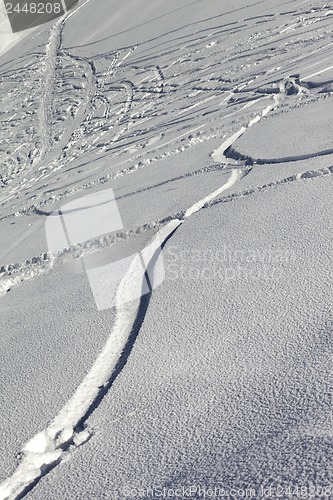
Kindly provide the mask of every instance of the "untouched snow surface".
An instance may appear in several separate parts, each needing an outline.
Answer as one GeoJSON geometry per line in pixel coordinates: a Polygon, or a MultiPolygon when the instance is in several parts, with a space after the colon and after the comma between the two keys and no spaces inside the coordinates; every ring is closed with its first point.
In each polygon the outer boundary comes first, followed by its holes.
{"type": "Polygon", "coordinates": [[[6,20],[0,27],[2,50],[0,76],[0,243],[0,303],[2,403],[0,409],[2,431],[0,499],[65,499],[182,498],[333,498],[332,439],[332,230],[331,199],[333,176],[331,127],[332,93],[332,8],[323,2],[264,0],[252,3],[205,0],[144,1],[86,0],[55,22],[39,28],[9,49],[6,20]],[[62,207],[77,207],[112,188],[120,215],[116,231],[98,233],[87,225],[84,240],[64,241],[53,255],[48,245],[47,228],[55,213],[62,214],[62,207]],[[128,263],[119,274],[113,307],[97,309],[91,277],[122,261],[128,263]]]}

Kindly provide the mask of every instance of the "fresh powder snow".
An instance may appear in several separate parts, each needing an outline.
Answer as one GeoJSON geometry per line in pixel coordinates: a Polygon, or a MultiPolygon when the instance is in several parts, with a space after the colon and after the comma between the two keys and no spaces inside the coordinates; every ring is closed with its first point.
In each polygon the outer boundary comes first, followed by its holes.
{"type": "MultiPolygon", "coordinates": [[[[332,194],[333,180],[332,109],[333,77],[332,7],[323,1],[269,0],[253,1],[163,0],[85,0],[61,3],[63,14],[32,29],[12,33],[4,2],[0,3],[0,311],[2,403],[0,408],[1,430],[0,500],[167,498],[333,498],[332,443],[332,194]]],[[[34,9],[31,2],[16,2],[17,8],[34,9]]]]}

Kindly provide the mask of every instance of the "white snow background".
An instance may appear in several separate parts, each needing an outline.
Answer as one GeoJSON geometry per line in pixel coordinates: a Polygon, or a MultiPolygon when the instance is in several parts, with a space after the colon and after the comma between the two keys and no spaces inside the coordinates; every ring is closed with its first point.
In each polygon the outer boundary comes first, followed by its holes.
{"type": "MultiPolygon", "coordinates": [[[[177,497],[198,498],[333,498],[332,439],[332,185],[333,179],[332,112],[333,72],[332,7],[323,1],[271,0],[252,1],[162,0],[84,0],[60,19],[22,35],[22,41],[11,35],[4,11],[0,11],[0,309],[1,430],[0,499],[112,499],[177,497]],[[94,226],[85,241],[65,242],[52,256],[47,239],[47,221],[64,206],[112,188],[123,226],[96,236],[94,226]],[[120,262],[114,306],[98,311],[88,277],[95,272],[103,281],[103,270],[120,262]],[[150,289],[144,287],[143,273],[150,278],[150,289]],[[162,244],[163,263],[157,258],[162,244]]],[[[108,226],[109,211],[100,212],[99,228],[108,226]]]]}

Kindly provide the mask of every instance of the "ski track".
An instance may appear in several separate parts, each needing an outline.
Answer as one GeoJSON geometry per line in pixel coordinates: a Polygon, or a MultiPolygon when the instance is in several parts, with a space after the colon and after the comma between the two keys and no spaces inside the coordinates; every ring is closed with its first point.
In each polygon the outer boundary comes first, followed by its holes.
{"type": "MultiPolygon", "coordinates": [[[[30,151],[28,156],[29,160],[28,164],[36,167],[37,171],[42,170],[42,174],[37,178],[31,178],[29,183],[25,177],[23,181],[19,181],[17,185],[12,191],[9,199],[20,190],[28,187],[44,176],[45,165],[47,161],[48,155],[51,151],[52,147],[49,110],[52,109],[52,94],[57,64],[57,60],[62,48],[62,37],[65,26],[68,19],[87,4],[91,0],[87,0],[80,5],[70,11],[67,11],[54,25],[50,30],[48,41],[47,39],[45,54],[41,56],[41,67],[37,70],[40,75],[39,82],[42,87],[41,97],[38,99],[37,118],[37,140],[35,137],[35,142],[34,149],[30,151]]],[[[52,167],[55,162],[60,160],[58,158],[49,163],[52,167]]]]}
{"type": "MultiPolygon", "coordinates": [[[[51,423],[23,446],[17,470],[0,485],[0,500],[23,498],[36,484],[68,455],[91,438],[92,433],[88,428],[89,417],[99,404],[126,363],[147,310],[152,290],[140,299],[130,300],[133,287],[142,288],[142,268],[135,257],[116,291],[116,319],[106,344],[70,400],[66,403],[51,423]]],[[[165,95],[167,83],[166,68],[155,65],[145,67],[154,73],[157,83],[153,89],[138,88],[131,80],[120,80],[120,90],[126,94],[126,100],[115,121],[107,124],[111,114],[110,101],[101,93],[115,70],[136,50],[137,46],[127,48],[123,57],[118,50],[103,79],[98,83],[93,65],[86,59],[63,51],[67,58],[85,65],[88,73],[84,102],[76,116],[70,130],[57,146],[58,155],[46,168],[45,163],[52,146],[48,112],[51,103],[58,54],[62,51],[62,35],[66,20],[91,0],[86,0],[83,4],[64,15],[51,29],[40,71],[46,76],[37,116],[38,130],[41,146],[32,152],[30,163],[40,165],[36,179],[46,178],[63,167],[64,163],[76,158],[90,148],[78,142],[85,133],[99,133],[90,141],[94,144],[101,140],[106,131],[124,123],[110,142],[117,142],[131,127],[129,116],[134,100],[134,93],[138,91],[165,95]],[[100,106],[104,107],[103,116],[95,118],[94,127],[88,130],[87,123],[93,121],[93,115],[100,106]]],[[[131,230],[105,236],[63,249],[56,256],[46,252],[25,262],[0,267],[0,297],[14,287],[48,273],[57,266],[136,236],[147,230],[157,229],[156,234],[142,252],[150,256],[145,261],[145,273],[149,268],[154,270],[156,253],[189,217],[205,209],[292,182],[313,179],[333,174],[333,166],[299,173],[258,187],[248,189],[223,197],[219,196],[248,174],[252,169],[236,166],[225,184],[187,209],[131,230]]],[[[236,152],[232,147],[236,140],[277,106],[282,98],[282,93],[277,89],[273,96],[274,101],[226,140],[210,155],[219,166],[203,168],[178,177],[179,180],[230,164],[230,159],[244,161],[248,163],[276,163],[301,160],[325,154],[332,154],[331,150],[305,156],[267,160],[251,158],[236,152]]],[[[5,216],[0,219],[31,213],[39,213],[42,206],[132,172],[164,157],[179,153],[185,149],[177,148],[172,152],[168,151],[152,159],[141,161],[133,166],[106,175],[100,178],[5,216]]],[[[252,79],[227,92],[227,97],[222,101],[223,105],[232,101],[246,104],[225,118],[253,105],[260,99],[269,99],[268,93],[263,97],[249,98],[245,91],[245,97],[237,101],[239,94],[255,79],[252,79]]],[[[214,95],[177,112],[171,118],[171,126],[176,118],[211,100],[214,95]]],[[[193,53],[202,55],[200,47],[169,64],[168,70],[178,62],[185,63],[190,62],[193,53]]],[[[284,24],[270,33],[279,32],[279,36],[300,27],[298,22],[288,26],[284,24]]],[[[203,89],[201,80],[191,79],[192,91],[211,91],[209,84],[203,89]]],[[[24,178],[5,200],[11,199],[18,190],[30,185],[24,178]]],[[[301,28],[316,21],[323,21],[327,14],[322,17],[311,19],[301,24],[301,28]]],[[[172,143],[187,132],[151,150],[155,151],[172,143]]],[[[323,73],[332,67],[310,74],[307,78],[323,73]]],[[[242,42],[235,46],[243,57],[242,42]]],[[[217,44],[216,40],[206,45],[206,49],[217,44]]],[[[266,36],[265,31],[257,34],[257,39],[266,36]]],[[[316,8],[302,14],[312,15],[316,8]]],[[[257,23],[265,22],[258,17],[244,20],[258,19],[257,23]]],[[[141,123],[156,116],[141,119],[141,123]]],[[[198,46],[198,42],[187,46],[198,46]]],[[[207,66],[210,71],[216,68],[207,66]]],[[[210,138],[218,136],[211,133],[210,138]]],[[[208,84],[214,83],[213,77],[208,84]]],[[[197,141],[206,139],[198,137],[197,141]]]]}
{"type": "MultiPolygon", "coordinates": [[[[95,187],[104,184],[113,180],[133,173],[165,158],[174,156],[200,143],[221,136],[217,133],[214,133],[207,136],[197,137],[194,142],[192,138],[186,145],[183,145],[173,150],[169,150],[155,157],[140,161],[129,167],[110,173],[90,182],[65,191],[57,195],[54,195],[40,202],[21,209],[13,213],[0,217],[0,222],[13,217],[21,216],[36,212],[41,208],[47,205],[64,199],[75,194],[95,187]]],[[[204,126],[199,126],[180,135],[176,138],[169,141],[159,146],[146,150],[146,154],[150,152],[158,150],[178,140],[182,137],[193,133],[204,126]]],[[[184,175],[186,176],[196,175],[201,172],[206,172],[209,167],[184,175]]],[[[140,158],[142,155],[140,154],[136,159],[140,158]]],[[[130,163],[127,159],[124,163],[130,163]]],[[[179,179],[185,177],[180,175],[179,179]]]]}
{"type": "MultiPolygon", "coordinates": [[[[153,158],[143,160],[127,168],[113,172],[91,182],[75,188],[65,191],[58,195],[54,195],[49,198],[42,201],[21,209],[13,213],[0,217],[0,222],[8,218],[25,215],[33,212],[48,204],[58,201],[74,194],[94,187],[99,184],[103,184],[122,176],[131,174],[150,165],[153,162],[159,161],[166,157],[174,156],[196,145],[201,142],[216,138],[221,134],[215,132],[202,137],[198,136],[195,140],[190,139],[188,143],[170,151],[165,152],[153,158]]],[[[217,162],[224,164],[229,164],[230,162],[224,154],[226,148],[231,144],[251,126],[256,123],[272,109],[277,103],[277,99],[275,95],[274,100],[275,104],[267,106],[261,115],[257,115],[251,120],[247,126],[242,128],[228,139],[212,154],[212,158],[217,162]]],[[[158,146],[145,151],[145,154],[165,147],[185,136],[190,136],[205,125],[201,125],[178,136],[175,139],[165,142],[158,146]]],[[[242,107],[224,117],[225,119],[235,115],[257,103],[257,98],[247,103],[242,107]]],[[[51,174],[62,168],[62,163],[55,168],[52,166],[59,161],[56,159],[51,164],[51,174]]],[[[130,108],[132,99],[128,96],[127,104],[130,108]]],[[[123,120],[123,115],[117,120],[117,124],[123,120]]],[[[121,135],[120,133],[111,143],[119,139],[121,135]]],[[[246,87],[247,82],[240,87],[246,87]]],[[[129,128],[127,123],[125,129],[129,128]]],[[[261,97],[262,100],[268,97],[261,97]]],[[[127,83],[126,89],[130,85],[127,83]]],[[[43,175],[44,179],[48,176],[43,175]]],[[[138,158],[142,157],[139,154],[138,158]]]]}
{"type": "Polygon", "coordinates": [[[41,162],[49,151],[51,146],[48,111],[51,100],[52,89],[55,73],[56,59],[60,45],[60,33],[63,22],[61,18],[51,29],[51,33],[47,42],[45,55],[43,59],[42,68],[43,66],[41,81],[43,88],[43,90],[38,109],[38,122],[39,136],[41,139],[42,144],[37,158],[32,159],[32,164],[35,161],[41,162]]]}
{"type": "MultiPolygon", "coordinates": [[[[35,163],[40,156],[44,157],[39,174],[33,179],[33,183],[41,179],[46,178],[55,173],[71,160],[75,159],[80,155],[90,150],[90,147],[82,139],[82,131],[80,127],[72,132],[73,134],[69,141],[70,146],[66,151],[65,157],[61,155],[52,161],[47,161],[47,151],[50,145],[50,130],[47,130],[47,105],[52,99],[52,91],[53,85],[51,76],[56,68],[57,64],[54,56],[66,55],[74,60],[81,57],[71,54],[67,51],[62,50],[62,32],[64,28],[66,20],[70,17],[79,9],[86,5],[84,3],[72,11],[68,12],[51,32],[45,57],[41,58],[42,64],[42,71],[46,64],[53,71],[48,71],[48,83],[43,89],[43,99],[39,100],[44,104],[39,106],[38,114],[39,118],[38,123],[40,138],[42,142],[41,149],[38,154],[38,147],[32,154],[32,159],[35,163]]],[[[226,36],[225,29],[215,29],[207,35],[207,30],[203,30],[204,35],[195,40],[191,40],[190,44],[180,46],[178,50],[183,50],[187,45],[192,48],[192,51],[186,53],[181,59],[183,62],[190,61],[196,53],[201,56],[194,61],[201,60],[205,60],[205,56],[201,53],[209,47],[217,48],[226,36]],[[220,35],[220,38],[216,38],[207,45],[207,36],[211,36],[220,35]]],[[[179,58],[168,64],[155,64],[141,68],[154,72],[157,83],[153,89],[146,89],[148,91],[160,93],[160,97],[167,95],[169,89],[174,85],[170,80],[170,76],[166,73],[176,64],[179,58]]],[[[138,46],[133,46],[118,50],[112,54],[113,60],[111,67],[111,72],[107,71],[105,78],[113,74],[113,71],[121,66],[129,57],[134,52],[138,46]]],[[[308,11],[302,12],[302,16],[299,20],[299,28],[306,26],[305,17],[308,16],[315,19],[323,19],[328,15],[327,7],[318,7],[317,11],[308,11]]],[[[248,43],[248,39],[230,47],[238,53],[243,53],[245,46],[245,51],[249,52],[248,43]]],[[[6,200],[11,199],[20,188],[32,187],[32,178],[29,183],[25,178],[20,186],[16,186],[9,196],[6,200]]],[[[97,153],[101,150],[106,151],[102,143],[97,139],[89,137],[88,143],[92,142],[94,149],[96,143],[97,153]]],[[[269,29],[269,38],[276,36],[278,42],[280,36],[279,32],[285,24],[278,28],[269,29]]],[[[129,130],[129,123],[120,132],[116,132],[115,142],[129,130]]],[[[87,105],[87,100],[90,101],[88,107],[95,102],[93,97],[90,94],[82,105],[85,109],[87,105]]],[[[200,77],[193,80],[194,72],[190,71],[189,75],[192,75],[193,89],[198,85],[194,82],[200,82],[200,77]]],[[[209,64],[197,69],[204,70],[215,70],[216,64],[210,67],[209,64]]],[[[259,40],[265,36],[266,31],[258,32],[256,39],[259,40]]],[[[80,117],[85,113],[81,109],[77,116],[76,126],[80,121],[80,117]]],[[[226,59],[224,51],[220,49],[217,53],[221,54],[223,63],[226,59]]],[[[100,129],[94,131],[102,137],[106,132],[100,129]]],[[[218,79],[209,76],[208,83],[216,82],[218,79]]],[[[274,19],[287,13],[280,12],[274,15],[274,19]]],[[[314,52],[308,51],[307,56],[319,52],[317,47],[314,52]]],[[[244,25],[244,29],[248,29],[251,24],[247,21],[244,25]]],[[[242,88],[242,84],[235,87],[238,93],[242,88]]],[[[295,61],[299,61],[299,54],[297,59],[289,59],[289,63],[295,61]]],[[[110,53],[100,55],[110,59],[110,53]]],[[[234,23],[236,31],[239,29],[239,23],[234,23]]],[[[210,87],[206,85],[202,90],[209,91],[210,87]]],[[[230,35],[230,29],[233,33],[234,28],[229,28],[226,33],[230,35]]],[[[208,102],[213,96],[203,100],[203,102],[208,102]]],[[[103,83],[101,83],[100,91],[103,91],[103,83]]],[[[295,10],[295,16],[301,16],[295,10]]],[[[141,89],[134,85],[136,91],[141,89]]],[[[132,68],[127,64],[126,68],[132,68]]],[[[83,130],[83,136],[87,131],[83,130]]],[[[53,149],[53,153],[59,148],[53,149]]],[[[18,69],[17,72],[22,71],[22,69],[18,69]]],[[[228,94],[230,90],[225,89],[228,94]]],[[[232,91],[230,97],[235,93],[232,91]]],[[[245,82],[243,87],[247,87],[245,82]]],[[[81,58],[82,64],[84,58],[81,58]]],[[[231,57],[228,55],[227,60],[231,57]]],[[[230,82],[233,80],[225,80],[230,82]]],[[[220,88],[219,84],[216,88],[220,88]]],[[[196,103],[193,107],[197,107],[196,103]]]]}
{"type": "MultiPolygon", "coordinates": [[[[228,163],[230,157],[226,155],[227,151],[231,149],[232,144],[239,138],[251,127],[257,123],[271,111],[277,107],[281,99],[279,95],[273,95],[274,102],[272,105],[268,105],[262,112],[262,113],[252,118],[246,126],[243,126],[223,143],[219,148],[212,153],[212,159],[217,162],[224,163],[228,163]]],[[[258,101],[251,101],[245,106],[248,107],[256,103],[258,101]]]]}
{"type": "MultiPolygon", "coordinates": [[[[108,235],[74,246],[64,249],[53,259],[48,252],[23,263],[10,264],[0,268],[0,296],[8,292],[11,288],[46,274],[52,270],[55,264],[59,265],[74,259],[87,255],[125,239],[130,238],[147,230],[158,227],[166,223],[166,221],[183,220],[202,208],[207,208],[219,203],[224,203],[253,193],[260,192],[272,187],[299,180],[323,176],[333,173],[333,166],[322,169],[304,172],[256,188],[252,188],[225,198],[216,199],[222,192],[233,185],[235,181],[233,177],[234,171],[229,181],[223,186],[195,204],[189,209],[143,225],[138,228],[112,235],[108,235]]],[[[223,142],[221,146],[211,154],[212,159],[220,165],[228,161],[227,153],[232,149],[232,144],[251,127],[258,123],[266,115],[277,107],[281,99],[281,94],[273,95],[273,103],[265,107],[262,112],[252,117],[248,124],[242,127],[223,142]]],[[[132,172],[142,165],[139,164],[123,171],[118,171],[102,179],[106,183],[109,179],[132,172]]],[[[41,206],[35,205],[13,215],[25,215],[29,213],[39,213],[41,206]]],[[[191,176],[210,171],[214,168],[204,168],[178,177],[177,179],[184,179],[191,176]]],[[[103,181],[100,179],[85,186],[85,190],[96,184],[100,184],[103,181]]],[[[58,201],[64,197],[64,193],[61,193],[60,198],[52,197],[48,202],[58,201]]],[[[249,101],[242,109],[249,107],[258,101],[249,101]]],[[[251,168],[245,168],[242,175],[246,176],[250,172],[251,168]]],[[[237,88],[242,88],[252,82],[247,82],[237,88]]],[[[73,191],[69,191],[68,195],[78,192],[77,188],[73,191]]],[[[49,215],[46,213],[41,211],[41,215],[49,215]]],[[[169,179],[166,183],[172,182],[169,179]]],[[[151,189],[147,188],[141,191],[151,189]]]]}
{"type": "Polygon", "coordinates": [[[322,156],[327,156],[333,154],[333,148],[329,148],[329,149],[301,155],[290,156],[277,158],[254,158],[250,156],[240,153],[235,149],[230,146],[224,151],[224,155],[226,159],[232,159],[238,161],[243,161],[247,164],[251,164],[252,165],[256,164],[261,165],[272,164],[287,163],[291,162],[302,161],[322,156]]]}
{"type": "Polygon", "coordinates": [[[221,198],[215,200],[207,203],[203,208],[208,208],[213,206],[217,204],[230,202],[245,196],[261,193],[269,189],[284,185],[288,183],[302,181],[306,181],[311,179],[321,178],[333,174],[333,166],[329,166],[320,169],[303,172],[269,183],[265,184],[262,186],[253,188],[249,188],[243,191],[221,198]]]}
{"type": "MultiPolygon", "coordinates": [[[[49,273],[55,268],[59,266],[80,258],[90,255],[104,248],[110,247],[118,242],[133,238],[147,231],[157,228],[177,219],[182,220],[186,217],[186,209],[177,213],[171,214],[164,217],[127,231],[119,232],[114,235],[107,235],[91,240],[87,241],[83,244],[74,245],[63,249],[54,259],[50,253],[43,253],[27,261],[5,265],[0,268],[0,297],[15,287],[49,273]]],[[[221,198],[217,198],[225,189],[221,188],[214,192],[214,200],[210,201],[211,194],[198,202],[202,209],[206,209],[222,203],[227,203],[254,194],[259,194],[269,189],[278,187],[293,182],[312,180],[333,174],[333,165],[319,169],[306,171],[253,188],[250,188],[221,198]]],[[[243,177],[251,172],[251,168],[242,169],[243,177]]],[[[186,175],[188,176],[196,175],[202,171],[192,172],[186,175]]],[[[212,170],[207,168],[205,171],[212,170]]],[[[179,178],[184,178],[187,176],[183,176],[179,178]]],[[[41,215],[49,215],[44,213],[41,215]]]]}
{"type": "MultiPolygon", "coordinates": [[[[109,388],[120,362],[122,367],[126,361],[121,359],[127,349],[131,350],[131,345],[128,345],[134,330],[139,331],[145,314],[140,314],[140,305],[147,297],[131,301],[133,286],[137,289],[142,289],[142,268],[137,260],[141,258],[137,254],[133,259],[127,272],[120,283],[116,293],[116,319],[107,342],[88,373],[83,380],[72,397],[65,405],[47,428],[38,433],[24,445],[20,454],[21,460],[14,474],[0,485],[0,500],[23,498],[38,482],[44,476],[62,461],[66,454],[89,440],[92,434],[86,426],[86,421],[97,406],[109,388]]],[[[141,253],[147,255],[145,273],[149,268],[154,269],[156,252],[162,247],[174,232],[191,216],[201,210],[204,205],[216,196],[229,188],[242,178],[244,171],[234,169],[228,181],[220,188],[196,203],[187,210],[182,219],[174,218],[158,230],[152,241],[141,253]]]]}

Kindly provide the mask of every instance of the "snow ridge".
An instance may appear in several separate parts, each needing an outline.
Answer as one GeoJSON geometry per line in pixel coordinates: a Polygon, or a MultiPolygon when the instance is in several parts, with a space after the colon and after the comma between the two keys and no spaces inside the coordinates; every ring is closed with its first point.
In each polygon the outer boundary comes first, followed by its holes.
{"type": "Polygon", "coordinates": [[[67,20],[87,3],[90,1],[86,0],[83,4],[77,7],[72,12],[67,12],[66,8],[65,14],[59,19],[51,29],[48,41],[46,45],[46,51],[42,62],[41,79],[43,90],[38,109],[38,121],[39,135],[41,139],[41,146],[39,150],[38,157],[32,158],[32,162],[36,161],[41,162],[47,154],[51,147],[51,143],[49,123],[49,119],[47,111],[50,107],[50,101],[52,93],[52,87],[55,76],[55,70],[57,62],[57,56],[62,44],[62,34],[67,20]]]}
{"type": "Polygon", "coordinates": [[[137,236],[144,232],[158,227],[172,220],[183,217],[183,213],[173,215],[145,224],[134,229],[101,236],[101,237],[88,240],[81,244],[72,245],[64,248],[56,254],[45,252],[26,261],[0,267],[0,297],[13,288],[25,282],[30,281],[51,272],[54,268],[74,260],[80,258],[90,255],[104,248],[110,247],[118,242],[127,240],[137,236]]]}
{"type": "Polygon", "coordinates": [[[257,194],[267,190],[268,189],[283,185],[292,182],[317,178],[333,174],[333,166],[330,166],[315,170],[311,170],[293,175],[279,180],[268,183],[258,187],[253,188],[249,188],[243,191],[231,194],[231,195],[213,200],[205,204],[204,208],[208,208],[221,203],[226,203],[242,197],[254,194],[257,194]]]}

